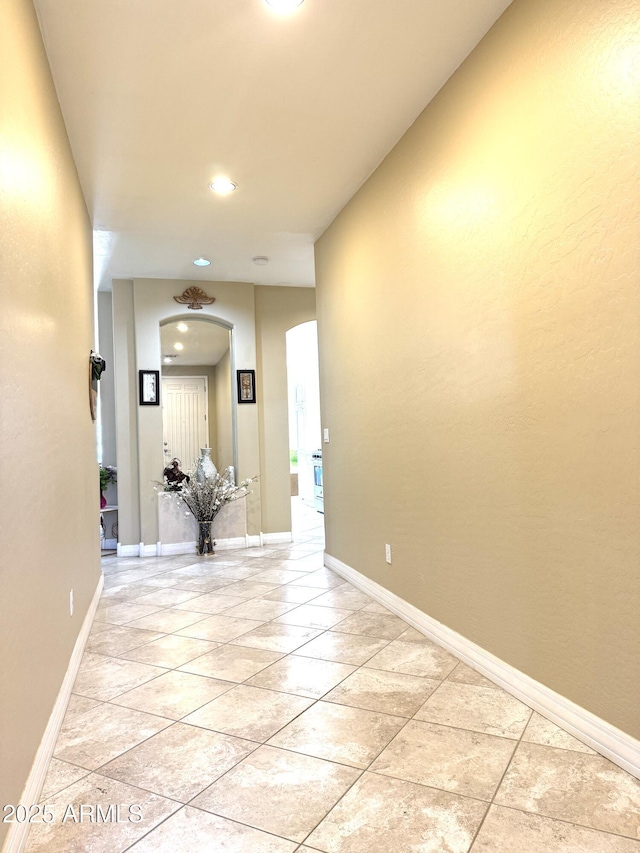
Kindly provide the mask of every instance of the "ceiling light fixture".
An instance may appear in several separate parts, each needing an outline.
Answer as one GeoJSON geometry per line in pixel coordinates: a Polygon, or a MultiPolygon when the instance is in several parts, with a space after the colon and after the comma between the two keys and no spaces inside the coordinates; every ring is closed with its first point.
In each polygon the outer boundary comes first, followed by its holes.
{"type": "Polygon", "coordinates": [[[184,349],[184,345],[180,342],[176,342],[173,346],[175,350],[181,351],[184,349]]]}
{"type": "Polygon", "coordinates": [[[265,2],[277,12],[289,12],[301,5],[304,0],[265,0],[265,2]]]}
{"type": "Polygon", "coordinates": [[[177,359],[177,355],[165,355],[163,358],[163,362],[166,364],[171,364],[176,357],[177,359]]]}
{"type": "Polygon", "coordinates": [[[189,330],[189,326],[185,323],[181,322],[177,324],[177,330],[183,333],[187,332],[189,330]]]}
{"type": "Polygon", "coordinates": [[[237,189],[237,184],[225,177],[217,177],[209,185],[211,190],[220,195],[227,195],[233,192],[237,189]]]}
{"type": "Polygon", "coordinates": [[[267,265],[269,262],[269,258],[265,256],[257,256],[252,259],[255,264],[258,265],[262,265],[260,266],[267,265]]]}
{"type": "Polygon", "coordinates": [[[195,259],[193,262],[194,265],[202,267],[209,266],[211,263],[211,261],[202,257],[195,259]]]}

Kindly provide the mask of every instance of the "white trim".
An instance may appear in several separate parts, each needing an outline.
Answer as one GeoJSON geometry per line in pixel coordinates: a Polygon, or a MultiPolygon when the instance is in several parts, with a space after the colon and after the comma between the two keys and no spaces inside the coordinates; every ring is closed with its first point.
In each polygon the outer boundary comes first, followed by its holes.
{"type": "Polygon", "coordinates": [[[261,534],[262,540],[264,544],[289,543],[293,541],[292,531],[283,531],[285,532],[267,533],[261,534]]]}
{"type": "MultiPolygon", "coordinates": [[[[157,556],[170,556],[194,553],[197,545],[196,540],[188,542],[170,543],[157,542],[157,545],[146,545],[142,543],[138,545],[123,545],[117,542],[117,557],[124,557],[140,556],[144,557],[157,556]]],[[[294,541],[290,532],[248,535],[221,539],[215,539],[215,550],[242,549],[253,547],[259,547],[265,544],[286,543],[294,541]]]]}
{"type": "Polygon", "coordinates": [[[140,556],[140,545],[124,545],[118,542],[117,547],[117,557],[135,557],[140,556]]]}
{"type": "MultiPolygon", "coordinates": [[[[65,675],[31,768],[30,772],[19,802],[27,805],[40,802],[41,794],[57,740],[71,695],[72,690],[102,592],[104,579],[101,574],[92,599],[77,637],[65,675]]],[[[26,846],[29,823],[11,823],[2,849],[3,853],[20,853],[26,846]]]]}
{"type": "Polygon", "coordinates": [[[325,552],[325,565],[396,614],[422,633],[516,697],[635,777],[640,778],[640,742],[631,736],[508,664],[461,635],[434,619],[369,578],[325,552]]]}

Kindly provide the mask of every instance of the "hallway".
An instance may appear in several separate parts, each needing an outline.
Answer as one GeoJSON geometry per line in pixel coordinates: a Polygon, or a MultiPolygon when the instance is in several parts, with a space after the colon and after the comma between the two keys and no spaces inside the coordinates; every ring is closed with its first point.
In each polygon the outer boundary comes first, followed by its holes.
{"type": "Polygon", "coordinates": [[[323,565],[323,529],[315,512],[297,514],[294,544],[217,553],[213,558],[104,559],[105,588],[42,795],[55,817],[51,824],[33,824],[27,851],[54,853],[194,853],[289,853],[315,850],[335,853],[639,853],[640,783],[454,658],[323,565]]]}

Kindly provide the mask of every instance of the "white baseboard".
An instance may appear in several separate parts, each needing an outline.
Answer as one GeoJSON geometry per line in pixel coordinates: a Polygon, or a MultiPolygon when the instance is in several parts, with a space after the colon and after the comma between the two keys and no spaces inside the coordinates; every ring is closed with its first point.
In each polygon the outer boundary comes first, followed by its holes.
{"type": "Polygon", "coordinates": [[[640,742],[631,736],[508,664],[433,618],[369,578],[325,552],[325,565],[396,614],[422,633],[514,696],[635,777],[640,778],[640,742]]]}
{"type": "Polygon", "coordinates": [[[117,544],[117,557],[134,557],[140,556],[140,545],[124,545],[119,542],[117,544]]]}
{"type": "MultiPolygon", "coordinates": [[[[40,802],[41,794],[55,746],[70,698],[74,682],[79,668],[103,587],[104,578],[101,574],[92,599],[76,641],[65,675],[44,733],[33,762],[31,770],[19,802],[24,805],[36,804],[40,802]]],[[[12,823],[2,849],[2,853],[21,853],[26,844],[29,824],[25,823],[12,823]]]]}
{"type": "MultiPolygon", "coordinates": [[[[169,556],[195,553],[196,544],[195,540],[191,542],[167,543],[158,543],[154,545],[146,545],[142,543],[134,545],[123,545],[119,543],[114,543],[118,557],[127,557],[140,556],[144,557],[159,556],[169,556]]],[[[259,547],[265,544],[288,543],[292,541],[292,532],[282,532],[251,535],[247,534],[243,536],[215,540],[215,546],[216,550],[241,549],[252,547],[259,547]]]]}
{"type": "Polygon", "coordinates": [[[291,543],[293,540],[292,531],[283,531],[285,532],[265,533],[261,533],[262,544],[270,544],[291,543]]]}

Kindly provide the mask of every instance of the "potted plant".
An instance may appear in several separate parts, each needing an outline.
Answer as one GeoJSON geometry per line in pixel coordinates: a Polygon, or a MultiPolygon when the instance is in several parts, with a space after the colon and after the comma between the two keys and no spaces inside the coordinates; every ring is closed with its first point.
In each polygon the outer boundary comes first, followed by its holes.
{"type": "Polygon", "coordinates": [[[117,483],[117,469],[113,466],[106,466],[100,465],[99,469],[100,483],[100,506],[103,510],[107,505],[107,501],[104,495],[104,491],[109,483],[117,483]]]}

